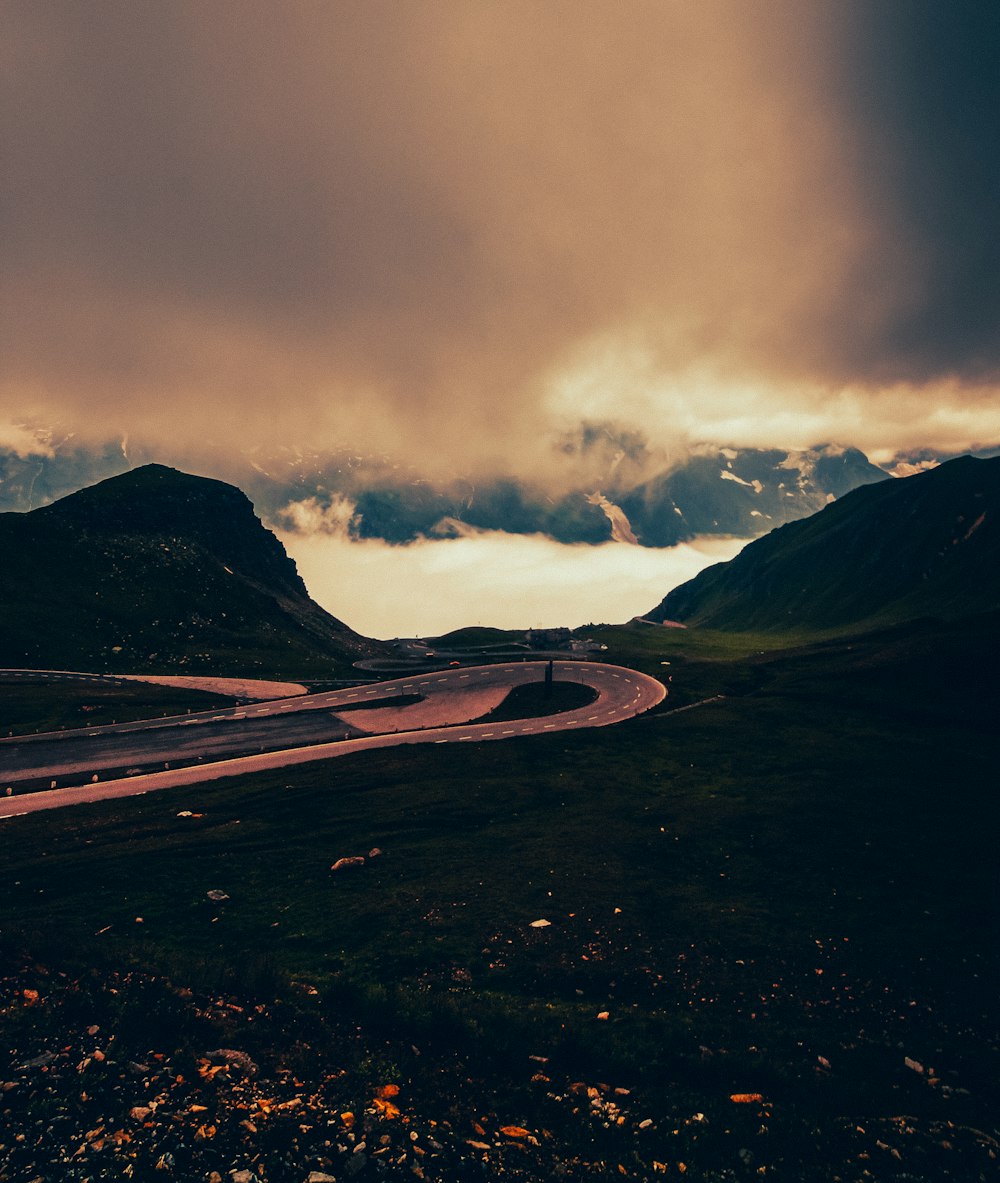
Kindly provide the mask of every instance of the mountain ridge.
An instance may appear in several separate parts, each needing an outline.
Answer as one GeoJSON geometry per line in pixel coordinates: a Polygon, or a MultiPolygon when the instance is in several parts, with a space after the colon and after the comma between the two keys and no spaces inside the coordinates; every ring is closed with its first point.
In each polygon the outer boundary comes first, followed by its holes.
{"type": "Polygon", "coordinates": [[[791,629],[828,629],[911,620],[924,616],[958,617],[1000,608],[1000,458],[977,459],[967,455],[916,475],[856,488],[809,518],[786,524],[749,544],[730,562],[709,567],[690,581],[671,591],[647,618],[736,631],[791,629]]]}
{"type": "Polygon", "coordinates": [[[0,447],[0,509],[28,510],[148,461],[204,472],[245,490],[268,525],[295,532],[318,514],[351,537],[400,544],[423,538],[447,538],[480,531],[546,535],[563,544],[597,544],[617,540],[658,549],[706,535],[757,536],[785,521],[805,516],[856,485],[889,477],[857,449],[828,443],[801,450],[701,446],[672,459],[643,441],[606,426],[594,426],[558,442],[550,469],[541,480],[498,474],[483,478],[459,473],[447,480],[424,480],[417,467],[399,467],[383,457],[277,447],[270,454],[208,450],[199,458],[172,456],[140,442],[122,440],[89,447],[70,437],[39,442],[39,455],[22,456],[0,447]],[[561,472],[558,492],[550,483],[561,472]]]}

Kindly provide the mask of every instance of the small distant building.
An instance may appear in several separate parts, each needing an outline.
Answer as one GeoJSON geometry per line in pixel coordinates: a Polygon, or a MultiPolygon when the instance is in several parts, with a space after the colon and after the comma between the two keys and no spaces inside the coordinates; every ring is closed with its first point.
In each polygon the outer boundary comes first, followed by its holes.
{"type": "Polygon", "coordinates": [[[566,648],[570,646],[572,637],[571,630],[567,627],[528,630],[525,635],[526,642],[531,648],[541,650],[545,649],[566,648]]]}

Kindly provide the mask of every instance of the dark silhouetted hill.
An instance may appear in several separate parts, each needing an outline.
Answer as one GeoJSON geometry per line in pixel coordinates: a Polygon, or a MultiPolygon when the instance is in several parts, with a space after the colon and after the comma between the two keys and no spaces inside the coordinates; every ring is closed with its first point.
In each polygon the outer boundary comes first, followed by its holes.
{"type": "Polygon", "coordinates": [[[649,618],[730,630],[836,629],[863,623],[896,623],[930,616],[951,619],[1000,609],[1000,458],[980,459],[961,457],[922,474],[859,487],[807,519],[787,524],[750,544],[732,561],[711,567],[667,595],[649,618]]]}
{"type": "Polygon", "coordinates": [[[230,485],[152,464],[109,479],[31,512],[0,514],[0,666],[90,668],[105,670],[282,671],[325,669],[369,651],[373,646],[314,603],[281,543],[257,520],[248,497],[230,485]]]}

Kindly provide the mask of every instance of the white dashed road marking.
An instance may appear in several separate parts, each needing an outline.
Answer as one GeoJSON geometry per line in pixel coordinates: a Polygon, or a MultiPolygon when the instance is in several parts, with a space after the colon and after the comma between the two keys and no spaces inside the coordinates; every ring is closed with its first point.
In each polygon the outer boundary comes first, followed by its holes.
{"type": "MultiPolygon", "coordinates": [[[[464,726],[461,712],[482,719],[482,707],[476,708],[476,696],[504,695],[516,686],[541,681],[544,664],[539,660],[470,669],[466,674],[454,670],[414,682],[391,681],[289,701],[275,701],[249,709],[228,709],[214,715],[204,712],[185,718],[140,721],[125,727],[92,728],[86,734],[93,737],[113,731],[168,728],[214,721],[227,721],[231,727],[215,730],[215,734],[231,734],[253,747],[252,732],[242,731],[238,722],[267,715],[278,721],[282,713],[312,711],[322,724],[341,707],[353,702],[368,709],[373,718],[391,720],[376,727],[375,734],[317,742],[288,737],[289,749],[260,755],[218,756],[196,767],[146,774],[126,780],[103,782],[100,794],[56,791],[45,809],[77,800],[93,800],[131,795],[170,785],[195,783],[270,768],[322,760],[360,750],[383,748],[397,744],[467,742],[503,737],[538,735],[547,730],[597,724],[603,727],[629,717],[660,702],[666,692],[661,682],[614,667],[558,661],[554,666],[556,678],[581,682],[597,691],[597,711],[586,717],[577,711],[563,713],[546,722],[537,719],[514,722],[508,729],[484,731],[482,722],[464,726]],[[434,706],[439,718],[424,731],[401,720],[414,718],[400,703],[393,718],[392,708],[379,713],[369,699],[384,698],[434,685],[443,687],[434,706]],[[489,683],[478,691],[457,687],[457,682],[474,678],[489,683]],[[446,736],[433,735],[442,722],[461,725],[446,736]],[[619,687],[602,687],[597,684],[610,676],[619,682],[619,687]]],[[[422,698],[433,701],[434,691],[429,690],[422,698]]],[[[57,737],[35,737],[50,743],[57,737]]]]}

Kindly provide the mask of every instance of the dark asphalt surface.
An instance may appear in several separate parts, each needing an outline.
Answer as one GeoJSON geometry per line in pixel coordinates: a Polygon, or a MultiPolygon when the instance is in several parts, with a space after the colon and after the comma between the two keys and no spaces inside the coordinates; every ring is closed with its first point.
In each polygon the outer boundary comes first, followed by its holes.
{"type": "Polygon", "coordinates": [[[490,687],[501,691],[544,678],[546,662],[471,667],[417,674],[383,683],[170,718],[0,740],[0,791],[10,785],[15,792],[0,804],[1,817],[74,803],[142,793],[158,787],[188,783],[401,744],[488,741],[572,728],[605,726],[639,714],[661,702],[667,692],[659,681],[630,669],[589,662],[558,661],[552,666],[556,680],[578,682],[596,690],[599,698],[588,706],[556,715],[491,724],[463,722],[462,700],[490,687]],[[441,700],[441,725],[408,731],[406,707],[381,706],[396,695],[441,700]],[[338,707],[366,705],[379,708],[380,733],[364,735],[334,714],[338,707]],[[16,790],[54,781],[58,788],[21,795],[16,790]],[[57,785],[61,776],[78,784],[97,775],[98,780],[72,789],[57,785]],[[193,766],[164,770],[164,766],[191,761],[193,766]],[[141,770],[143,774],[120,778],[129,769],[141,770]]]}

